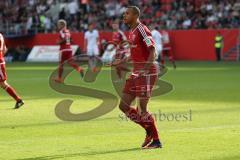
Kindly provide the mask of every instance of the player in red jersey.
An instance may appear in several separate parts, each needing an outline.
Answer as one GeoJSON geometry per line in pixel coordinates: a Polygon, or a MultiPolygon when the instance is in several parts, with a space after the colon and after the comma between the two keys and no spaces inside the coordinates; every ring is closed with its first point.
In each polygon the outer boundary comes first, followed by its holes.
{"type": "Polygon", "coordinates": [[[56,43],[60,45],[60,59],[58,71],[58,78],[54,81],[61,83],[63,82],[62,78],[63,68],[64,63],[66,62],[71,66],[78,72],[79,72],[82,78],[84,75],[84,70],[76,64],[74,63],[72,50],[71,45],[71,36],[70,32],[67,28],[67,24],[66,21],[61,19],[61,20],[58,21],[57,25],[59,32],[59,41],[56,43]]]}
{"type": "Polygon", "coordinates": [[[7,50],[4,39],[2,34],[0,32],[0,87],[4,89],[8,94],[16,100],[16,103],[14,108],[17,109],[21,107],[24,103],[22,99],[18,96],[15,90],[8,84],[6,80],[7,80],[7,76],[5,68],[5,64],[4,55],[5,54],[7,50]]]}
{"type": "MultiPolygon", "coordinates": [[[[123,43],[127,40],[125,35],[119,28],[119,21],[117,20],[115,20],[112,25],[113,30],[113,34],[112,39],[113,42],[116,46],[116,53],[114,58],[116,62],[117,61],[120,60],[126,57],[129,53],[129,49],[124,47],[124,45],[123,43]]],[[[122,72],[124,71],[128,72],[131,71],[127,68],[126,63],[122,63],[115,66],[117,75],[118,75],[119,80],[122,80],[122,72]]],[[[113,64],[112,64],[113,66],[115,65],[113,64]]]]}
{"type": "Polygon", "coordinates": [[[154,117],[148,112],[147,107],[151,94],[151,92],[156,81],[158,76],[158,68],[155,62],[155,58],[156,54],[155,50],[155,46],[150,30],[144,25],[139,21],[140,11],[138,7],[134,6],[128,6],[124,14],[124,23],[128,25],[131,29],[129,37],[129,41],[131,42],[131,52],[130,57],[133,63],[133,70],[131,75],[126,81],[122,96],[121,101],[119,106],[120,110],[124,112],[128,118],[138,124],[145,129],[146,133],[146,137],[144,142],[141,147],[144,149],[159,148],[163,147],[159,139],[158,132],[155,121],[154,117]],[[138,108],[131,107],[131,103],[137,98],[139,98],[139,104],[138,108]]]}

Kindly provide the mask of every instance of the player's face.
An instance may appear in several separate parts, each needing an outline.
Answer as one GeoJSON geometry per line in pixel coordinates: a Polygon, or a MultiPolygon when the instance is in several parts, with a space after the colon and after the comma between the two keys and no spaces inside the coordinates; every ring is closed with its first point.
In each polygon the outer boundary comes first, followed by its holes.
{"type": "Polygon", "coordinates": [[[60,23],[58,23],[57,26],[58,30],[61,30],[63,27],[64,26],[60,23]]]}
{"type": "Polygon", "coordinates": [[[130,8],[128,8],[125,12],[123,16],[123,20],[125,24],[130,24],[135,20],[136,16],[135,14],[134,16],[132,9],[130,8]]]}
{"type": "Polygon", "coordinates": [[[118,23],[113,23],[112,26],[113,30],[118,30],[119,27],[118,23]]]}
{"type": "Polygon", "coordinates": [[[89,31],[92,31],[94,27],[93,28],[93,24],[92,24],[90,25],[89,26],[89,31]]]}

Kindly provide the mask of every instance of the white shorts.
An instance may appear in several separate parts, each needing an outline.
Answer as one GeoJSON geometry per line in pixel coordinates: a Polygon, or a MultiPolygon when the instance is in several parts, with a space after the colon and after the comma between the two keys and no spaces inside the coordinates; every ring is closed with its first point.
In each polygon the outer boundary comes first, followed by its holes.
{"type": "Polygon", "coordinates": [[[90,56],[98,56],[99,54],[99,50],[98,46],[90,46],[92,47],[88,47],[87,50],[87,55],[90,56]]]}
{"type": "Polygon", "coordinates": [[[157,45],[155,46],[156,50],[156,55],[157,53],[156,57],[159,57],[157,56],[161,55],[163,47],[161,46],[163,45],[157,45]]]}

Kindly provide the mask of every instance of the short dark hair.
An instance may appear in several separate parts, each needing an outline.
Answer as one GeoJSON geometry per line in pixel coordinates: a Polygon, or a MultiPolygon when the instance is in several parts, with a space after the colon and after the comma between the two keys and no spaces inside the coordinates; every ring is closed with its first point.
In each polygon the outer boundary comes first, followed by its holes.
{"type": "Polygon", "coordinates": [[[139,18],[140,16],[140,9],[136,6],[129,6],[126,8],[128,8],[132,9],[134,14],[136,14],[139,18]]]}

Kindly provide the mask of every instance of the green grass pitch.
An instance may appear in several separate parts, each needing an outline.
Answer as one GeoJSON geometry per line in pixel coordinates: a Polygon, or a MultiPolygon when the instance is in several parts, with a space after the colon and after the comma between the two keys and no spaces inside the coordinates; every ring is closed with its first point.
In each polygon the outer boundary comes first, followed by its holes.
{"type": "MultiPolygon", "coordinates": [[[[93,120],[81,122],[65,122],[60,120],[55,116],[54,109],[56,104],[61,100],[67,98],[73,99],[74,101],[71,111],[77,113],[90,110],[102,101],[93,98],[60,94],[54,91],[49,87],[48,80],[51,72],[55,69],[57,64],[23,63],[15,63],[7,65],[8,81],[21,94],[25,101],[25,106],[17,111],[12,109],[15,103],[2,89],[0,92],[0,160],[11,160],[15,159],[26,160],[56,160],[60,159],[73,160],[174,160],[240,160],[240,151],[239,147],[240,141],[240,63],[234,62],[177,62],[178,67],[175,71],[169,64],[169,72],[162,78],[173,84],[174,90],[167,94],[158,97],[154,97],[149,104],[149,108],[151,112],[174,113],[188,113],[191,109],[192,113],[192,120],[184,121],[176,121],[158,120],[157,124],[163,145],[163,149],[150,150],[141,150],[140,147],[145,135],[143,129],[131,122],[119,118],[120,112],[117,107],[111,112],[99,118],[93,120]]],[[[100,75],[95,83],[85,85],[87,86],[104,90],[115,94],[109,78],[109,69],[104,67],[104,71],[100,75]]],[[[77,73],[73,72],[67,79],[67,83],[78,85],[82,83],[77,73]]]]}

